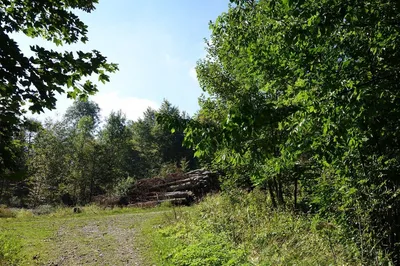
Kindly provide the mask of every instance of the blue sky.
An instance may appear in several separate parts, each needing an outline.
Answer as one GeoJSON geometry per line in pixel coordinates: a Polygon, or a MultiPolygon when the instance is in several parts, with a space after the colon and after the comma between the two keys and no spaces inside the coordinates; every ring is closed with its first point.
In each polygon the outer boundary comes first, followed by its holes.
{"type": "MultiPolygon", "coordinates": [[[[101,0],[95,11],[89,14],[79,13],[80,18],[89,26],[89,42],[85,44],[78,44],[57,48],[53,44],[37,39],[32,40],[20,35],[14,37],[25,53],[29,53],[29,44],[37,44],[50,48],[60,50],[88,50],[97,49],[111,61],[119,64],[119,72],[111,76],[111,82],[104,85],[99,84],[99,93],[91,98],[100,105],[104,117],[112,110],[121,109],[131,119],[137,119],[148,106],[157,108],[165,97],[168,100],[190,114],[194,114],[199,108],[197,99],[202,93],[195,76],[194,68],[198,59],[204,57],[204,39],[210,35],[208,24],[209,20],[215,20],[217,16],[228,9],[229,0],[101,0]]],[[[63,114],[65,110],[72,102],[63,95],[58,98],[57,111],[47,112],[43,116],[56,116],[56,113],[63,114]]]]}

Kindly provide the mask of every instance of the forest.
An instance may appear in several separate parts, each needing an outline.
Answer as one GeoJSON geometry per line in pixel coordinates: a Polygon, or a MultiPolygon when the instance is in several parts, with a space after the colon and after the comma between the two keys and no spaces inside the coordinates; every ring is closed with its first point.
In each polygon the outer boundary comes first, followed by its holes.
{"type": "MultiPolygon", "coordinates": [[[[78,86],[80,79],[97,73],[101,81],[108,82],[107,73],[117,71],[117,65],[110,63],[99,53],[92,54],[78,53],[78,59],[68,54],[59,54],[36,47],[36,57],[28,59],[19,52],[17,46],[3,30],[0,37],[13,44],[4,49],[1,43],[0,151],[0,201],[10,206],[29,207],[45,204],[62,204],[62,197],[82,205],[89,203],[94,195],[123,195],[136,180],[192,169],[204,168],[220,172],[222,192],[230,200],[203,208],[205,214],[221,207],[220,219],[205,215],[212,225],[222,224],[214,230],[219,232],[232,221],[227,210],[247,209],[262,202],[272,214],[319,221],[317,227],[327,233],[329,246],[351,242],[354,247],[351,251],[357,259],[349,264],[360,265],[400,264],[400,89],[400,62],[399,58],[400,32],[400,2],[391,0],[344,1],[340,0],[231,0],[228,9],[209,24],[211,35],[206,41],[206,56],[197,62],[196,70],[199,83],[205,94],[199,98],[200,110],[191,117],[165,100],[158,110],[148,109],[138,121],[128,121],[122,112],[113,112],[102,122],[99,118],[99,107],[86,98],[97,90],[89,81],[78,86]],[[25,101],[31,102],[30,111],[37,112],[55,107],[54,91],[61,91],[76,99],[61,119],[42,122],[25,119],[22,107],[25,101]],[[247,193],[264,196],[265,201],[252,197],[247,193]]],[[[55,9],[65,11],[65,16],[82,29],[78,31],[70,24],[60,25],[60,20],[48,21],[38,16],[38,23],[13,23],[22,16],[39,12],[42,4],[27,10],[18,6],[6,11],[4,1],[0,6],[2,28],[37,36],[41,35],[46,23],[55,23],[45,36],[56,42],[74,42],[85,36],[85,28],[67,12],[68,7],[91,10],[94,1],[61,1],[55,9]]],[[[241,243],[240,230],[232,228],[226,239],[231,244],[241,243]]],[[[241,252],[230,255],[245,265],[241,252]]],[[[204,265],[200,264],[186,264],[175,258],[175,265],[204,265]]],[[[332,247],[333,264],[338,264],[336,253],[332,247]]],[[[236,265],[225,262],[207,265],[236,265]]],[[[166,234],[176,234],[176,228],[166,234]]]]}
{"type": "Polygon", "coordinates": [[[70,206],[87,204],[93,201],[95,196],[104,195],[108,197],[123,197],[134,182],[139,179],[161,176],[178,171],[187,171],[196,167],[196,163],[192,150],[182,146],[184,135],[182,131],[172,132],[157,122],[157,116],[164,115],[173,118],[178,121],[187,119],[187,115],[173,106],[167,100],[163,102],[159,110],[147,109],[142,118],[136,121],[129,121],[121,111],[113,112],[103,121],[100,120],[100,109],[96,103],[91,101],[76,101],[67,110],[65,114],[58,120],[46,119],[43,123],[33,119],[26,120],[14,139],[15,171],[8,171],[8,177],[1,180],[0,196],[1,202],[9,206],[22,207],[34,207],[46,204],[54,205],[63,204],[70,206]]]}

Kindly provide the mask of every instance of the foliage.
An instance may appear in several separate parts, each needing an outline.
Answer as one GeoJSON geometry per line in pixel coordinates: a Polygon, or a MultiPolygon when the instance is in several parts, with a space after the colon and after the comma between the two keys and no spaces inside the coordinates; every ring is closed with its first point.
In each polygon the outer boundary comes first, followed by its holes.
{"type": "Polygon", "coordinates": [[[74,101],[72,105],[73,106],[68,107],[68,108],[64,116],[65,122],[65,123],[70,124],[71,124],[72,127],[76,127],[79,122],[82,118],[86,116],[91,118],[93,122],[93,126],[96,127],[100,121],[100,109],[97,103],[90,101],[74,101]]]}
{"type": "Polygon", "coordinates": [[[24,105],[33,113],[40,113],[47,109],[54,109],[56,102],[55,93],[65,93],[71,98],[83,99],[97,91],[96,85],[87,78],[93,75],[98,76],[99,81],[104,83],[110,80],[107,74],[117,71],[117,65],[107,62],[106,58],[98,51],[84,52],[80,51],[72,52],[68,51],[59,52],[35,45],[29,46],[34,55],[29,57],[23,54],[18,45],[13,39],[13,35],[20,33],[32,38],[40,37],[57,45],[70,44],[87,41],[87,27],[75,13],[79,11],[90,12],[94,10],[96,1],[43,1],[7,0],[0,3],[1,41],[0,48],[2,52],[0,59],[1,66],[0,73],[1,79],[0,92],[0,168],[1,179],[5,178],[8,171],[15,171],[16,164],[13,160],[18,157],[15,153],[15,135],[23,123],[24,105]]]}
{"type": "Polygon", "coordinates": [[[185,143],[196,150],[195,154],[225,172],[229,182],[235,186],[266,188],[274,207],[287,206],[312,212],[337,221],[355,240],[363,251],[361,260],[369,260],[379,255],[381,249],[387,254],[391,254],[394,264],[399,262],[399,215],[397,211],[400,201],[398,197],[399,153],[398,119],[399,105],[398,75],[399,63],[397,59],[400,29],[395,22],[399,19],[399,5],[393,1],[370,0],[366,1],[243,1],[232,1],[228,11],[220,15],[210,26],[212,34],[207,44],[207,56],[198,62],[197,73],[201,88],[210,96],[201,98],[201,109],[196,118],[187,123],[185,143]],[[372,236],[365,240],[365,235],[372,236]]]}
{"type": "Polygon", "coordinates": [[[129,176],[137,176],[135,172],[136,168],[135,165],[139,159],[137,155],[133,150],[131,143],[133,136],[132,131],[124,114],[120,112],[112,112],[109,116],[104,127],[100,132],[99,137],[99,144],[102,150],[102,164],[96,167],[97,168],[101,169],[101,173],[102,179],[99,181],[103,183],[104,190],[112,191],[114,186],[120,182],[124,182],[129,176]]]}
{"type": "Polygon", "coordinates": [[[185,157],[188,161],[188,168],[193,169],[196,167],[196,162],[193,155],[193,150],[182,146],[184,135],[184,127],[176,128],[178,127],[171,128],[170,125],[183,124],[189,119],[188,115],[183,112],[181,113],[178,108],[174,106],[169,102],[165,100],[157,111],[149,108],[144,114],[143,119],[139,119],[133,126],[134,135],[133,139],[133,143],[138,151],[143,154],[144,162],[149,170],[150,171],[144,175],[148,177],[159,175],[162,171],[161,167],[169,165],[173,168],[180,166],[181,160],[185,157]]]}
{"type": "Polygon", "coordinates": [[[16,214],[10,209],[3,205],[0,205],[0,218],[11,218],[16,217],[16,214]]]}
{"type": "Polygon", "coordinates": [[[32,147],[32,143],[35,136],[41,127],[40,123],[31,119],[27,119],[21,127],[19,131],[13,132],[12,138],[13,139],[8,151],[12,153],[10,157],[0,158],[0,164],[9,165],[10,167],[3,172],[0,172],[0,201],[8,205],[18,202],[22,206],[26,206],[26,199],[29,193],[29,187],[25,179],[27,172],[27,161],[29,157],[29,152],[32,147]]]}
{"type": "Polygon", "coordinates": [[[114,190],[116,192],[112,193],[120,196],[126,196],[129,192],[129,190],[135,182],[135,179],[131,177],[127,177],[126,179],[123,179],[117,183],[116,188],[115,186],[114,190]]]}
{"type": "Polygon", "coordinates": [[[190,170],[195,164],[192,150],[182,147],[183,131],[172,132],[157,122],[156,116],[160,114],[172,114],[178,119],[187,119],[186,114],[180,114],[179,110],[166,101],[159,110],[147,110],[144,114],[144,118],[137,121],[129,121],[121,111],[113,112],[101,124],[100,117],[100,109],[96,103],[89,101],[75,101],[72,106],[68,108],[62,119],[57,121],[49,119],[42,124],[32,121],[29,127],[20,132],[18,137],[20,148],[20,168],[25,170],[20,178],[13,182],[1,180],[0,185],[0,201],[12,206],[25,207],[37,207],[43,205],[57,205],[61,203],[72,206],[78,204],[83,205],[92,202],[96,195],[105,195],[115,197],[126,196],[133,184],[138,179],[184,170],[190,170]]]}
{"type": "MultiPolygon", "coordinates": [[[[209,233],[210,234],[205,234],[194,240],[195,242],[187,246],[181,245],[176,249],[170,259],[172,265],[189,266],[226,265],[250,265],[245,262],[245,252],[240,250],[234,250],[229,240],[220,235],[216,235],[209,233]]],[[[168,233],[172,236],[177,232],[172,231],[168,233]]]]}
{"type": "Polygon", "coordinates": [[[48,205],[41,205],[37,206],[32,212],[34,215],[47,215],[53,213],[55,210],[54,206],[48,205]]]}
{"type": "MultiPolygon", "coordinates": [[[[177,210],[176,218],[171,217],[172,213],[168,214],[162,221],[158,221],[160,229],[150,232],[152,243],[160,253],[162,265],[232,265],[271,265],[356,265],[360,263],[360,253],[358,247],[347,238],[340,225],[334,224],[320,218],[297,214],[287,211],[275,211],[272,207],[270,201],[262,191],[256,191],[249,193],[237,190],[227,194],[212,196],[207,198],[197,206],[187,209],[177,210]]],[[[381,263],[385,262],[384,258],[380,258],[381,263]]]]}
{"type": "Polygon", "coordinates": [[[42,127],[19,123],[22,104],[31,101],[30,110],[37,112],[55,107],[54,91],[63,93],[67,84],[69,97],[85,98],[97,89],[89,82],[79,87],[80,80],[94,73],[103,81],[109,80],[105,73],[116,71],[116,66],[108,63],[100,53],[59,53],[32,46],[37,55],[28,59],[21,54],[9,33],[21,31],[32,38],[40,36],[59,44],[86,40],[86,27],[73,13],[74,9],[93,10],[93,1],[81,1],[19,5],[25,1],[6,1],[0,5],[5,54],[1,60],[4,82],[0,97],[0,169],[0,196],[2,201],[25,203],[28,194],[30,204],[58,203],[63,196],[71,204],[86,204],[96,195],[125,193],[135,179],[192,169],[200,164],[209,166],[223,173],[223,187],[230,196],[207,201],[199,207],[198,212],[187,217],[188,228],[178,223],[164,230],[166,237],[180,243],[168,260],[174,264],[229,263],[226,254],[237,263],[296,264],[340,264],[349,263],[368,264],[388,256],[394,265],[400,263],[400,186],[399,83],[398,47],[400,43],[400,4],[391,0],[348,1],[314,0],[277,1],[263,0],[256,1],[232,0],[229,9],[210,24],[211,36],[207,43],[207,56],[197,63],[197,78],[206,95],[200,98],[201,110],[192,118],[165,100],[159,110],[148,109],[138,121],[128,121],[122,112],[113,112],[102,126],[99,120],[99,107],[91,102],[76,101],[61,121],[47,121],[42,127]],[[263,198],[237,194],[236,187],[262,190],[263,198]],[[257,205],[255,198],[266,205],[257,205]],[[42,14],[51,11],[48,17],[42,14]]]}
{"type": "Polygon", "coordinates": [[[67,129],[59,122],[55,122],[48,120],[44,124],[42,129],[36,135],[30,155],[27,161],[29,172],[29,181],[31,184],[30,195],[32,205],[37,205],[45,202],[53,203],[58,198],[57,187],[61,180],[65,180],[70,172],[70,170],[64,157],[72,147],[67,133],[67,129]]]}

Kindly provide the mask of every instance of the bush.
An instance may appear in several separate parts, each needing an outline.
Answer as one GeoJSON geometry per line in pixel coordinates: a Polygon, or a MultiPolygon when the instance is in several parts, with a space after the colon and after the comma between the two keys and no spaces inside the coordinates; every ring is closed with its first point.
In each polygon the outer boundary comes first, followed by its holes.
{"type": "Polygon", "coordinates": [[[180,207],[173,213],[166,214],[163,220],[164,226],[157,231],[149,230],[153,242],[154,250],[159,252],[161,260],[157,262],[163,265],[191,266],[226,265],[249,265],[247,262],[247,250],[243,247],[238,247],[232,244],[227,236],[223,234],[217,234],[210,231],[205,223],[196,223],[190,220],[195,217],[187,216],[187,213],[183,213],[180,207]]]}
{"type": "Polygon", "coordinates": [[[112,194],[119,196],[119,197],[126,196],[131,188],[135,182],[135,179],[132,177],[128,177],[124,179],[123,179],[117,183],[114,189],[114,193],[112,194]]]}
{"type": "Polygon", "coordinates": [[[10,209],[3,205],[0,205],[0,218],[12,218],[16,217],[16,214],[10,209]]]}
{"type": "Polygon", "coordinates": [[[346,265],[361,264],[360,252],[356,244],[350,241],[340,226],[320,218],[283,210],[277,211],[273,210],[264,192],[254,191],[250,193],[239,191],[234,191],[226,194],[209,197],[189,211],[176,215],[177,219],[168,217],[153,239],[159,239],[157,244],[163,258],[163,264],[172,265],[198,266],[203,265],[346,265]]]}
{"type": "Polygon", "coordinates": [[[18,209],[16,212],[16,218],[30,218],[34,216],[33,212],[31,211],[33,210],[23,209],[18,209]]]}
{"type": "Polygon", "coordinates": [[[39,206],[35,208],[32,212],[34,213],[32,214],[39,215],[44,215],[52,213],[56,210],[56,208],[50,205],[39,205],[39,206]]]}
{"type": "Polygon", "coordinates": [[[170,174],[179,173],[183,172],[182,171],[180,168],[179,169],[175,163],[166,163],[162,165],[161,166],[160,170],[157,176],[165,178],[166,177],[170,174]]]}

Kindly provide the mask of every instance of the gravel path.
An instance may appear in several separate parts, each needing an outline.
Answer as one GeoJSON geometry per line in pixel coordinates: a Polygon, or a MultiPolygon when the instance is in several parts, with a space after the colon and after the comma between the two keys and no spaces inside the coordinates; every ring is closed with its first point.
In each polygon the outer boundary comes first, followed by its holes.
{"type": "Polygon", "coordinates": [[[141,244],[135,241],[139,223],[143,222],[149,214],[124,214],[101,217],[95,219],[91,218],[66,220],[59,228],[55,237],[49,240],[52,242],[52,250],[49,251],[51,259],[49,265],[146,265],[140,257],[140,248],[141,244]]]}

